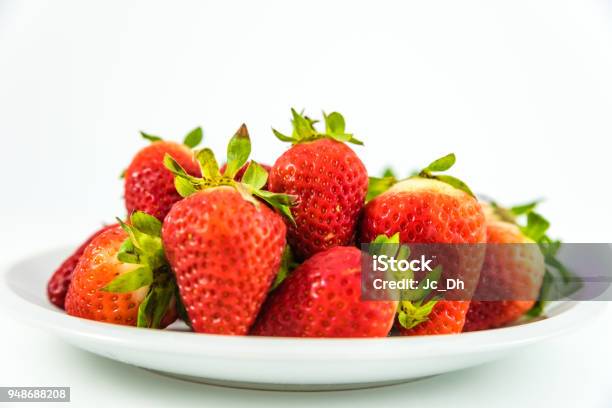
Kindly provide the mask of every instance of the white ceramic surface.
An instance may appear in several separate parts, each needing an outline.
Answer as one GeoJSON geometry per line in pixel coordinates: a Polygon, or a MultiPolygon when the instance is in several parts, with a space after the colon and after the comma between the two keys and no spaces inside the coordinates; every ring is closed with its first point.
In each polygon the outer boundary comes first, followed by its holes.
{"type": "Polygon", "coordinates": [[[73,345],[109,358],[169,375],[199,382],[250,388],[293,390],[317,390],[362,388],[408,381],[465,368],[504,357],[516,350],[575,329],[579,325],[594,317],[605,308],[605,302],[556,303],[548,309],[546,318],[500,329],[456,335],[417,337],[398,337],[379,339],[310,339],[207,335],[188,332],[184,325],[176,324],[169,330],[162,331],[133,328],[95,322],[68,316],[48,302],[46,296],[46,282],[51,272],[69,251],[57,250],[29,257],[3,272],[0,281],[0,299],[4,305],[4,312],[54,333],[73,345]]]}

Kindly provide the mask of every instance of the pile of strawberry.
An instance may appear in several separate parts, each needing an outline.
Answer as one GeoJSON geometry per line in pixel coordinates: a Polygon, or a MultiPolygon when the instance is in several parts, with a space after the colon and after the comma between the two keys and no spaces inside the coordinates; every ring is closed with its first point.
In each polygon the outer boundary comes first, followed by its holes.
{"type": "MultiPolygon", "coordinates": [[[[61,265],[48,282],[49,301],[74,316],[105,322],[149,328],[164,328],[180,317],[196,332],[213,334],[315,337],[382,337],[394,332],[400,335],[444,334],[498,327],[510,323],[529,311],[541,311],[541,305],[531,301],[361,301],[361,242],[478,244],[487,242],[506,243],[538,242],[549,239],[545,234],[548,223],[529,205],[506,210],[492,203],[480,203],[464,182],[443,173],[455,163],[454,154],[438,159],[417,174],[398,181],[390,172],[381,178],[369,178],[364,164],[346,143],[363,144],[346,131],[344,118],[336,112],[324,116],[324,131],[317,130],[316,121],[292,110],[292,134],[286,135],[274,130],[275,137],[292,145],[269,167],[249,159],[251,145],[246,126],[242,125],[228,143],[226,164],[220,167],[211,149],[194,149],[203,140],[200,127],[187,134],[183,145],[142,133],[151,143],[136,154],[124,173],[127,218],[97,231],[61,265]],[[518,224],[520,217],[529,219],[525,227],[518,224]]],[[[474,281],[512,283],[508,276],[528,276],[536,295],[547,272],[544,254],[489,254],[490,250],[476,258],[474,281]],[[527,256],[535,260],[526,267],[521,261],[527,256]]],[[[524,246],[527,252],[538,246],[524,246]]]]}

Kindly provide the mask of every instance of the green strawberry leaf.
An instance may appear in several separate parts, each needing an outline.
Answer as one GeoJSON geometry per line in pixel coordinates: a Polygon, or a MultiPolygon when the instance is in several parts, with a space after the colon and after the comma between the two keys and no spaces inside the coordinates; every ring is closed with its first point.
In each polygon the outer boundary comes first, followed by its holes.
{"type": "Polygon", "coordinates": [[[120,254],[122,262],[135,263],[149,267],[152,271],[167,263],[164,252],[161,240],[161,222],[149,220],[148,215],[140,212],[135,212],[130,219],[131,225],[127,224],[118,218],[117,220],[121,226],[128,235],[129,244],[124,243],[121,248],[120,254]],[[146,231],[140,230],[134,223],[140,223],[140,227],[146,231]],[[128,252],[129,245],[133,246],[133,251],[128,252]]]}
{"type": "Polygon", "coordinates": [[[368,184],[368,188],[366,198],[366,202],[371,200],[388,190],[391,187],[398,182],[398,180],[393,170],[388,167],[383,172],[382,177],[369,177],[368,184]]]}
{"type": "Polygon", "coordinates": [[[170,302],[177,290],[170,267],[165,255],[161,237],[162,224],[158,219],[140,211],[132,213],[127,223],[118,218],[119,223],[129,236],[121,245],[117,254],[117,259],[123,263],[138,265],[135,269],[117,276],[101,290],[112,293],[128,293],[143,288],[148,287],[147,295],[138,308],[137,327],[145,327],[158,328],[163,317],[170,306],[170,302]]]}
{"type": "Polygon", "coordinates": [[[310,139],[317,134],[316,130],[313,126],[314,122],[305,117],[301,114],[297,113],[296,109],[291,108],[292,118],[292,122],[294,127],[294,131],[298,138],[299,139],[309,140],[310,139]]]}
{"type": "Polygon", "coordinates": [[[251,160],[240,183],[234,180],[236,174],[248,160],[251,148],[247,127],[243,124],[229,142],[227,150],[227,164],[223,175],[221,176],[214,153],[208,148],[202,149],[196,153],[196,158],[200,165],[202,174],[201,178],[189,175],[179,163],[166,153],[163,161],[164,165],[175,177],[174,183],[177,191],[182,197],[186,197],[200,190],[225,185],[233,187],[239,192],[244,199],[256,205],[261,204],[255,197],[261,199],[276,209],[284,216],[294,223],[290,207],[296,204],[296,197],[284,194],[273,193],[262,189],[268,179],[267,171],[257,163],[251,160]]]}
{"type": "Polygon", "coordinates": [[[373,243],[382,244],[399,244],[400,242],[400,233],[398,232],[396,233],[390,237],[386,235],[382,234],[380,234],[374,239],[373,243]]]}
{"type": "Polygon", "coordinates": [[[155,297],[154,293],[151,289],[145,298],[141,303],[138,310],[137,319],[137,327],[142,328],[146,328],[150,327],[150,318],[152,306],[154,306],[154,297],[155,297]]]}
{"type": "Polygon", "coordinates": [[[397,183],[397,179],[391,175],[390,176],[380,178],[376,177],[369,177],[368,184],[368,188],[366,197],[366,201],[369,201],[388,190],[392,186],[397,183]]]}
{"type": "Polygon", "coordinates": [[[268,177],[267,171],[260,165],[254,161],[251,161],[248,166],[242,178],[242,182],[251,186],[256,190],[262,189],[265,185],[267,181],[268,177]]]}
{"type": "MultiPolygon", "coordinates": [[[[204,184],[205,180],[191,175],[186,172],[186,171],[173,157],[166,153],[164,157],[163,162],[164,166],[177,178],[181,178],[187,181],[192,184],[194,188],[200,185],[200,184],[204,184]]],[[[185,197],[190,194],[182,196],[185,197]]],[[[175,186],[176,188],[176,181],[175,186]]]]}
{"type": "Polygon", "coordinates": [[[283,194],[270,192],[265,190],[253,190],[251,193],[261,199],[276,209],[284,216],[295,226],[296,224],[290,209],[293,205],[294,207],[297,203],[297,196],[293,195],[283,194]]]}
{"type": "Polygon", "coordinates": [[[388,177],[397,178],[397,177],[394,171],[391,167],[388,167],[384,169],[382,177],[388,177]]]}
{"type": "MultiPolygon", "coordinates": [[[[383,234],[378,235],[368,246],[370,256],[371,255],[385,255],[388,257],[395,257],[399,251],[399,249],[404,247],[408,249],[408,256],[410,252],[408,245],[395,246],[400,243],[400,235],[401,234],[397,233],[390,237],[383,234]]],[[[399,260],[401,258],[395,258],[399,260]]]]}
{"type": "Polygon", "coordinates": [[[117,254],[117,258],[120,262],[124,263],[140,265],[142,267],[132,272],[120,275],[107,285],[105,290],[111,292],[122,290],[129,292],[133,285],[143,280],[149,284],[157,270],[167,265],[167,263],[161,239],[161,222],[155,218],[143,212],[137,211],[130,216],[130,224],[125,223],[121,219],[117,219],[122,228],[126,231],[128,237],[122,244],[117,254]]]}
{"type": "Polygon", "coordinates": [[[187,179],[196,178],[189,175],[186,171],[170,154],[166,153],[164,156],[163,163],[166,168],[175,175],[183,177],[187,179]]]}
{"type": "Polygon", "coordinates": [[[337,112],[333,112],[328,115],[323,112],[324,120],[326,129],[325,134],[334,139],[338,141],[345,142],[353,143],[354,144],[363,145],[363,142],[357,139],[351,134],[345,132],[345,122],[344,118],[341,114],[337,112]]]}
{"type": "Polygon", "coordinates": [[[183,141],[184,145],[190,148],[193,148],[200,144],[203,138],[203,131],[201,127],[197,127],[188,133],[185,137],[183,141]]]}
{"type": "Polygon", "coordinates": [[[181,197],[185,198],[198,191],[191,182],[181,177],[175,177],[174,181],[174,185],[176,190],[181,197]]]}
{"type": "Polygon", "coordinates": [[[494,201],[490,201],[489,204],[493,210],[493,212],[496,218],[502,221],[508,222],[513,224],[517,224],[517,215],[510,209],[505,208],[499,205],[494,201]]]}
{"type": "Polygon", "coordinates": [[[283,253],[279,270],[271,287],[271,291],[277,288],[290,274],[298,265],[295,261],[290,246],[286,243],[283,253]]]}
{"type": "Polygon", "coordinates": [[[140,264],[140,259],[137,253],[135,253],[135,248],[130,239],[126,239],[122,244],[119,251],[117,255],[117,259],[123,263],[140,264]]]}
{"type": "Polygon", "coordinates": [[[162,223],[156,218],[144,212],[140,211],[135,211],[130,217],[131,222],[133,227],[147,235],[152,235],[158,237],[161,235],[162,223]]]}
{"type": "Polygon", "coordinates": [[[227,150],[227,163],[224,176],[233,179],[238,171],[247,161],[251,151],[251,144],[247,128],[244,124],[243,124],[229,142],[227,150]]]}
{"type": "Polygon", "coordinates": [[[435,179],[445,183],[466,193],[475,198],[477,198],[466,183],[455,177],[448,175],[433,174],[433,172],[440,172],[448,170],[455,164],[456,158],[453,152],[434,161],[418,173],[417,177],[435,179]]]}
{"type": "Polygon", "coordinates": [[[196,159],[200,166],[201,171],[203,178],[208,179],[214,180],[219,179],[221,175],[218,164],[214,155],[211,149],[206,148],[201,150],[196,153],[196,159]]]}
{"type": "MultiPolygon", "coordinates": [[[[139,242],[136,237],[134,229],[124,222],[120,218],[116,218],[117,222],[119,223],[122,228],[128,235],[130,243],[134,248],[134,250],[140,249],[139,242]]],[[[126,246],[129,244],[125,244],[126,246]]]]}
{"type": "Polygon", "coordinates": [[[162,141],[163,139],[161,137],[149,134],[142,131],[140,131],[141,136],[145,139],[153,143],[153,142],[162,141]]]}
{"type": "Polygon", "coordinates": [[[347,135],[351,137],[347,140],[347,142],[358,145],[362,146],[364,145],[363,141],[360,140],[355,138],[352,133],[347,135]]]}
{"type": "Polygon", "coordinates": [[[314,125],[319,122],[310,118],[302,113],[298,113],[294,108],[290,108],[292,117],[291,122],[293,126],[292,135],[288,136],[279,132],[273,128],[272,130],[275,136],[280,140],[284,142],[290,142],[293,144],[312,141],[324,138],[330,138],[340,142],[346,142],[361,145],[364,143],[357,139],[352,134],[345,132],[345,121],[343,116],[337,112],[333,112],[328,115],[323,112],[325,127],[325,133],[319,132],[314,125]]]}
{"type": "Polygon", "coordinates": [[[440,172],[449,170],[456,162],[456,158],[454,152],[435,160],[431,163],[425,168],[422,170],[425,172],[440,172]]]}
{"type": "Polygon", "coordinates": [[[473,197],[475,197],[475,195],[467,185],[461,180],[452,176],[448,175],[436,175],[435,177],[436,179],[452,186],[453,187],[463,191],[473,197]]]}
{"type": "Polygon", "coordinates": [[[536,212],[530,211],[527,215],[527,225],[520,228],[524,235],[529,238],[536,242],[538,242],[545,236],[547,231],[550,226],[550,222],[542,216],[536,212]]]}
{"type": "MultiPolygon", "coordinates": [[[[437,299],[433,298],[425,302],[431,294],[432,288],[425,288],[428,281],[439,281],[442,274],[442,267],[439,265],[421,279],[417,289],[409,289],[400,291],[400,301],[398,305],[397,317],[399,322],[404,328],[408,329],[412,328],[421,323],[428,320],[428,317],[436,303],[437,299]]],[[[409,245],[404,244],[400,244],[400,234],[397,233],[390,237],[383,235],[378,235],[369,245],[369,255],[383,255],[398,260],[409,260],[411,251],[409,245]]],[[[398,271],[394,273],[393,278],[397,280],[414,278],[414,272],[410,270],[406,271],[398,271]]]]}
{"type": "Polygon", "coordinates": [[[277,129],[272,128],[272,131],[275,136],[280,140],[284,142],[288,142],[295,143],[296,141],[296,139],[294,137],[288,136],[285,135],[276,130],[277,129]]]}
{"type": "Polygon", "coordinates": [[[429,316],[437,302],[436,300],[431,300],[423,304],[420,302],[400,301],[398,306],[398,321],[402,327],[408,330],[413,328],[422,323],[427,321],[429,316]]]}
{"type": "Polygon", "coordinates": [[[337,112],[333,112],[329,115],[327,115],[323,111],[324,120],[327,134],[345,134],[345,121],[342,115],[337,112]]]}
{"type": "MultiPolygon", "coordinates": [[[[133,264],[140,264],[140,260],[138,256],[137,255],[126,252],[120,252],[117,254],[117,258],[120,262],[124,263],[133,264]]],[[[128,240],[125,241],[128,242],[128,240]]]]}
{"type": "Polygon", "coordinates": [[[131,292],[149,285],[153,282],[153,272],[149,267],[144,266],[120,275],[114,279],[107,285],[100,290],[113,293],[124,293],[131,292]]]}
{"type": "Polygon", "coordinates": [[[151,317],[148,319],[151,323],[151,328],[159,328],[162,320],[169,308],[170,304],[175,292],[173,282],[166,282],[162,284],[157,284],[152,288],[155,298],[155,304],[152,311],[151,317]]]}
{"type": "Polygon", "coordinates": [[[513,214],[517,216],[527,214],[533,211],[536,207],[541,201],[542,200],[537,200],[532,202],[525,204],[510,207],[509,211],[513,214]]]}

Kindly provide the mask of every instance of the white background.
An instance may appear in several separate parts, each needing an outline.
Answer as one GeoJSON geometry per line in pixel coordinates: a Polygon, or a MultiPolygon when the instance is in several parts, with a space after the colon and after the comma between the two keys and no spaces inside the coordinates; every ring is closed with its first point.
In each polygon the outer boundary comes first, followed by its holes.
{"type": "MultiPolygon", "coordinates": [[[[177,140],[197,124],[205,128],[205,143],[223,155],[226,140],[243,121],[249,125],[256,159],[270,164],[286,147],[272,137],[270,126],[288,130],[289,107],[304,108],[311,114],[337,109],[346,116],[348,129],[367,144],[355,149],[373,174],[390,164],[404,175],[451,150],[459,159],[453,173],[465,179],[473,189],[509,204],[545,197],[541,210],[553,222],[552,233],[570,242],[612,242],[610,139],[612,135],[612,13],[609,1],[573,1],[455,2],[325,1],[140,2],[34,2],[0,1],[0,115],[1,239],[0,262],[4,265],[36,251],[79,240],[103,222],[123,213],[119,175],[137,149],[145,145],[136,132],[141,129],[177,140]]],[[[611,406],[611,312],[600,322],[572,335],[532,349],[509,360],[416,383],[367,391],[317,394],[286,394],[240,391],[172,381],[82,352],[18,322],[19,316],[0,315],[0,385],[72,385],[74,405],[140,402],[155,407],[177,402],[195,406],[251,403],[262,406],[319,404],[361,406],[420,403],[430,407],[453,406],[611,406]]]]}

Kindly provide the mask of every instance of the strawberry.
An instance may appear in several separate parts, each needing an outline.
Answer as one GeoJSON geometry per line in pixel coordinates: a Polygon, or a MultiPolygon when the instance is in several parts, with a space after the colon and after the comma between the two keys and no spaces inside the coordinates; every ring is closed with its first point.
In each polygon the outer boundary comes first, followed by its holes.
{"type": "Polygon", "coordinates": [[[119,224],[114,224],[112,225],[104,226],[93,234],[84,242],[66,259],[63,262],[53,274],[47,284],[47,292],[49,301],[63,310],[65,299],[72,277],[73,272],[79,260],[85,249],[96,236],[109,229],[116,227],[119,224]]]}
{"type": "Polygon", "coordinates": [[[165,219],[162,232],[163,241],[170,264],[175,274],[181,298],[186,310],[189,324],[195,332],[240,335],[247,334],[281,265],[281,259],[286,243],[286,228],[282,217],[258,199],[262,200],[291,218],[289,207],[294,199],[290,196],[271,193],[261,189],[267,180],[267,172],[255,162],[251,161],[240,183],[234,180],[236,174],[247,161],[251,146],[246,126],[242,126],[228,144],[228,163],[222,175],[219,170],[213,153],[208,149],[201,150],[196,156],[201,166],[202,179],[191,176],[171,157],[166,155],[165,164],[176,176],[175,183],[180,194],[185,198],[173,206],[165,219]]]}
{"type": "Polygon", "coordinates": [[[305,259],[316,253],[332,247],[353,244],[358,217],[363,206],[367,189],[367,172],[362,162],[357,156],[344,142],[363,144],[346,132],[344,118],[337,111],[324,116],[326,129],[325,133],[319,133],[314,126],[315,121],[303,116],[292,109],[294,130],[292,136],[286,136],[273,129],[274,133],[280,140],[291,142],[292,146],[276,160],[270,172],[269,187],[270,191],[298,196],[298,203],[292,210],[296,225],[288,224],[288,241],[295,253],[297,259],[305,259]]]}
{"type": "MultiPolygon", "coordinates": [[[[480,330],[500,327],[516,320],[526,313],[536,317],[541,313],[552,281],[561,282],[566,280],[574,283],[577,281],[568,278],[572,275],[555,256],[560,243],[549,238],[546,233],[550,223],[534,210],[537,202],[505,209],[494,203],[482,205],[487,216],[487,235],[488,245],[479,285],[475,294],[475,300],[471,303],[465,324],[464,331],[480,330]],[[517,222],[520,216],[526,216],[528,222],[523,227],[517,222]],[[560,274],[561,278],[551,278],[556,273],[560,274]]],[[[571,284],[556,289],[565,296],[578,289],[571,284]]]]}
{"type": "MultiPolygon", "coordinates": [[[[400,242],[408,244],[469,244],[484,243],[486,238],[485,219],[482,209],[472,193],[465,183],[451,176],[437,173],[449,169],[455,162],[455,154],[450,154],[433,162],[417,175],[396,183],[389,182],[388,178],[378,179],[373,178],[370,182],[370,196],[373,197],[365,206],[360,226],[360,242],[370,242],[380,234],[390,236],[400,233],[400,242]],[[388,186],[392,187],[385,191],[381,186],[388,186]]],[[[460,275],[465,284],[465,300],[437,300],[401,301],[397,322],[401,335],[459,333],[463,327],[469,304],[469,295],[475,290],[484,255],[485,246],[469,245],[460,250],[457,246],[443,248],[444,255],[452,255],[453,261],[444,271],[447,277],[460,275]]]]}
{"type": "Polygon", "coordinates": [[[111,227],[94,238],[85,249],[75,269],[66,298],[65,307],[67,313],[74,316],[104,322],[142,327],[160,328],[172,323],[176,317],[176,285],[166,260],[161,242],[161,222],[155,218],[142,212],[136,212],[131,215],[128,225],[119,220],[121,225],[111,227]]]}
{"type": "MultiPolygon", "coordinates": [[[[248,162],[240,168],[234,177],[234,180],[238,181],[242,181],[242,176],[243,178],[244,174],[250,163],[251,162],[248,162]]],[[[270,172],[271,168],[269,165],[258,163],[268,173],[270,172]]],[[[227,164],[223,164],[220,168],[220,172],[223,174],[225,171],[227,164]]],[[[266,181],[266,185],[263,186],[262,189],[267,189],[267,183],[266,181]]]]}
{"type": "Polygon", "coordinates": [[[317,253],[303,263],[269,296],[262,309],[250,334],[267,336],[306,337],[382,337],[387,336],[393,325],[397,308],[397,301],[388,300],[376,301],[361,301],[361,251],[355,247],[338,246],[317,253]]]}
{"type": "Polygon", "coordinates": [[[142,211],[162,220],[174,203],[181,199],[174,186],[174,176],[163,166],[163,159],[166,153],[172,155],[179,164],[191,175],[200,176],[199,167],[196,162],[191,149],[199,144],[202,138],[202,128],[196,128],[186,136],[183,145],[141,132],[141,135],[152,143],[138,152],[124,173],[125,182],[124,191],[125,203],[128,214],[138,211],[142,211]]]}

